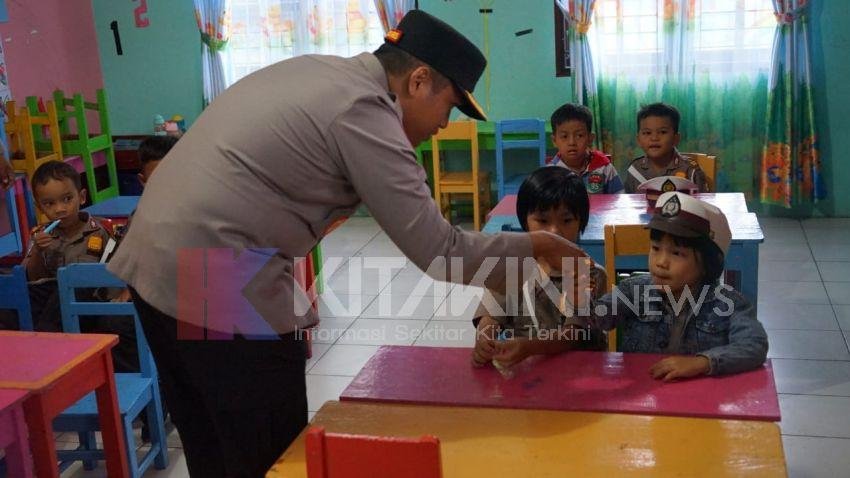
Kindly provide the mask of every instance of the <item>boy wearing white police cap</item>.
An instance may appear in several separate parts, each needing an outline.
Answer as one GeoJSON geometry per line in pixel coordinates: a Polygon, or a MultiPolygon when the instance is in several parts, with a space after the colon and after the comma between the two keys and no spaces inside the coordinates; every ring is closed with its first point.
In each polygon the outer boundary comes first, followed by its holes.
{"type": "Polygon", "coordinates": [[[728,286],[718,284],[731,240],[731,234],[727,219],[718,208],[680,192],[666,192],[659,197],[649,224],[651,244],[648,261],[650,274],[628,278],[617,285],[616,289],[595,302],[592,307],[591,326],[608,330],[617,327],[618,351],[671,354],[649,368],[653,377],[667,381],[701,375],[717,375],[743,372],[762,366],[768,350],[767,334],[756,318],[755,309],[743,296],[728,286]]]}

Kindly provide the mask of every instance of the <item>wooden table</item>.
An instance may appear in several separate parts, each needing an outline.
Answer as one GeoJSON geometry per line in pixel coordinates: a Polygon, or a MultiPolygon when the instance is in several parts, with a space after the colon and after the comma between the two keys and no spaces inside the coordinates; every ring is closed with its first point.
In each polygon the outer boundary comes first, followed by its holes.
{"type": "Polygon", "coordinates": [[[770,361],[762,368],[750,372],[721,377],[704,377],[668,383],[653,379],[648,373],[650,366],[667,355],[631,353],[572,352],[551,356],[538,356],[528,359],[514,367],[510,378],[503,377],[493,366],[476,368],[471,365],[471,349],[404,346],[383,346],[368,362],[341,395],[340,400],[436,405],[626,413],[691,417],[780,421],[780,411],[770,361]]]}
{"type": "MultiPolygon", "coordinates": [[[[484,409],[342,402],[327,402],[310,423],[325,427],[327,432],[408,437],[418,437],[424,434],[436,435],[440,441],[444,477],[596,477],[647,476],[775,477],[787,476],[779,428],[776,424],[764,422],[531,410],[484,409]]],[[[267,478],[290,478],[307,476],[303,432],[266,474],[267,478]]]]}
{"type": "Polygon", "coordinates": [[[96,393],[108,477],[128,477],[128,468],[123,429],[120,418],[114,379],[111,349],[119,341],[116,335],[40,333],[0,331],[0,389],[13,389],[28,390],[31,394],[24,402],[24,410],[28,427],[36,476],[58,478],[57,456],[52,427],[52,419],[93,389],[96,393]]]}
{"type": "Polygon", "coordinates": [[[9,477],[27,477],[32,476],[32,467],[29,444],[24,416],[22,403],[29,394],[27,390],[0,389],[0,449],[5,449],[5,457],[9,477]]]}
{"type": "MultiPolygon", "coordinates": [[[[726,269],[736,275],[735,287],[755,304],[758,296],[758,247],[765,240],[756,215],[748,212],[743,193],[700,193],[695,196],[720,208],[727,217],[732,234],[732,241],[725,261],[726,269]]],[[[588,224],[578,243],[598,264],[604,264],[604,225],[609,224],[647,224],[651,216],[646,210],[645,196],[638,194],[590,194],[590,215],[588,224]]],[[[489,233],[521,230],[516,214],[516,195],[506,195],[491,212],[482,231],[489,233]]],[[[617,263],[618,268],[631,269],[647,269],[646,256],[639,257],[619,257],[617,263]]]]}

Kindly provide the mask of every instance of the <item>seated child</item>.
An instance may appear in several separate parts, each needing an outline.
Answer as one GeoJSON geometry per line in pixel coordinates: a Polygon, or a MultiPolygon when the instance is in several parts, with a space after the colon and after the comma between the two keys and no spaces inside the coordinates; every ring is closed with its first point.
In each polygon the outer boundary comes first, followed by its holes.
{"type": "MultiPolygon", "coordinates": [[[[179,137],[170,136],[149,136],[142,141],[139,146],[138,153],[141,166],[141,171],[136,175],[143,189],[156,168],[158,167],[162,160],[177,142],[179,137]]],[[[129,289],[125,289],[113,300],[123,302],[127,302],[131,300],[129,289]]],[[[126,225],[118,230],[116,233],[118,240],[122,239],[129,227],[132,221],[132,214],[126,225]]]]}
{"type": "Polygon", "coordinates": [[[23,262],[28,277],[34,328],[38,331],[62,331],[59,305],[58,292],[55,281],[58,268],[70,263],[94,263],[99,262],[110,236],[98,220],[81,211],[80,206],[86,202],[86,190],[81,187],[80,175],[72,166],[60,161],[48,161],[37,168],[32,177],[32,190],[37,208],[52,222],[59,220],[58,225],[48,233],[44,231],[48,224],[37,226],[32,230],[31,243],[23,262]]]}
{"type": "Polygon", "coordinates": [[[674,107],[663,103],[653,103],[642,107],[637,114],[637,123],[638,129],[637,142],[643,151],[644,155],[632,161],[628,167],[625,183],[625,192],[630,194],[637,193],[639,185],[653,178],[661,176],[674,176],[686,179],[696,184],[701,192],[708,192],[705,174],[694,160],[680,154],[676,148],[680,140],[679,128],[680,114],[674,107]]]}
{"type": "MultiPolygon", "coordinates": [[[[477,328],[473,360],[476,365],[483,365],[494,359],[505,366],[509,366],[531,355],[557,353],[574,348],[604,350],[606,346],[605,337],[599,330],[582,329],[586,321],[577,317],[572,308],[562,303],[562,282],[569,280],[554,275],[535,283],[525,283],[523,295],[513,302],[519,306],[511,308],[508,303],[512,298],[493,293],[500,312],[504,310],[506,315],[492,313],[483,301],[479,307],[473,321],[477,328]],[[496,341],[499,332],[511,339],[503,341],[496,341]],[[509,315],[512,311],[521,313],[528,310],[529,315],[509,315]],[[533,284],[533,297],[530,289],[533,284]]],[[[543,230],[557,234],[575,243],[589,221],[589,199],[581,178],[567,169],[544,167],[533,172],[521,185],[517,199],[517,215],[523,230],[531,232],[543,230]]],[[[588,270],[590,277],[583,277],[584,284],[593,287],[596,296],[605,291],[606,277],[604,269],[590,264],[588,270]]],[[[577,265],[575,269],[580,271],[583,266],[577,265]]],[[[568,290],[576,289],[572,285],[568,290]]]]}
{"type": "Polygon", "coordinates": [[[589,109],[584,106],[567,103],[557,109],[551,116],[552,140],[558,151],[551,164],[569,169],[582,178],[588,193],[592,194],[601,193],[622,193],[623,185],[614,166],[606,155],[600,151],[591,149],[591,145],[594,139],[592,131],[593,118],[589,109]]]}
{"type": "Polygon", "coordinates": [[[717,208],[681,192],[667,192],[659,197],[653,216],[649,224],[651,243],[648,259],[650,274],[628,278],[617,285],[616,289],[593,303],[591,325],[607,330],[617,327],[618,351],[670,354],[650,368],[651,376],[665,381],[701,375],[718,375],[742,372],[762,366],[768,350],[767,336],[748,300],[729,286],[717,284],[724,267],[724,258],[731,241],[731,234],[725,215],[717,208]]]}
{"type": "Polygon", "coordinates": [[[138,151],[139,158],[141,165],[141,170],[138,175],[138,179],[143,188],[161,161],[171,149],[178,142],[178,137],[170,136],[149,136],[140,143],[138,151]]]}

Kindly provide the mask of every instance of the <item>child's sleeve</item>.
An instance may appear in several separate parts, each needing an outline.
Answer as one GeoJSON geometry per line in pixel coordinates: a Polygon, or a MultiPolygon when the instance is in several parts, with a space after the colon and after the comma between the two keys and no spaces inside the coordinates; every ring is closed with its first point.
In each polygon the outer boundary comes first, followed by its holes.
{"type": "Polygon", "coordinates": [[[708,358],[710,363],[709,375],[722,375],[742,372],[754,369],[763,364],[766,359],[768,348],[768,342],[767,335],[761,323],[757,320],[755,308],[741,295],[730,288],[724,288],[717,293],[723,294],[725,298],[721,299],[722,305],[718,304],[712,312],[721,318],[725,314],[729,314],[728,344],[712,348],[697,354],[708,358]]]}
{"type": "Polygon", "coordinates": [[[618,194],[623,193],[624,189],[624,185],[619,176],[616,169],[613,164],[609,164],[606,169],[606,180],[605,193],[610,194],[618,194]]]}
{"type": "Polygon", "coordinates": [[[704,171],[697,166],[694,170],[692,174],[692,180],[698,187],[700,192],[710,192],[704,171]]]}

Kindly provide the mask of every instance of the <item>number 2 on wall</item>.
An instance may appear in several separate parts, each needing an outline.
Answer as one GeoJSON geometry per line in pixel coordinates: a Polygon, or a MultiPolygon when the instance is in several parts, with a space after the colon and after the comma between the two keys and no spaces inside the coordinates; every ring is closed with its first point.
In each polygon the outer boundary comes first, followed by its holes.
{"type": "Polygon", "coordinates": [[[150,22],[146,16],[147,12],[147,7],[146,0],[132,0],[133,2],[138,1],[139,4],[134,10],[135,25],[139,28],[144,28],[149,26],[150,22]]]}

